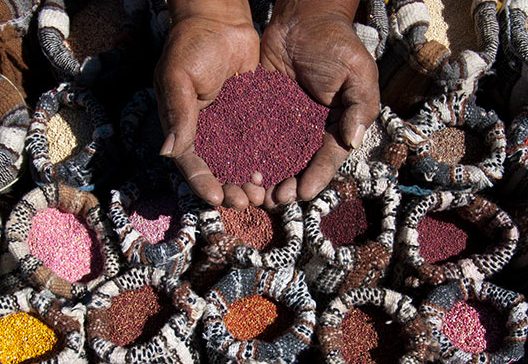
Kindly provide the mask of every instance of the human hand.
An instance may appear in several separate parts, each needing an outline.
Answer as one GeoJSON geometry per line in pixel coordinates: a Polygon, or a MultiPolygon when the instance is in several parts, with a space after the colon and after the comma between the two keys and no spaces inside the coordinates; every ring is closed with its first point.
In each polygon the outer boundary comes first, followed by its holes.
{"type": "Polygon", "coordinates": [[[172,158],[195,193],[211,205],[221,205],[243,209],[250,203],[257,205],[263,204],[265,190],[260,185],[262,178],[257,172],[254,176],[252,183],[247,183],[240,187],[232,184],[221,185],[213,175],[205,162],[194,153],[194,142],[199,111],[211,104],[220,91],[225,80],[237,73],[242,73],[254,70],[259,63],[259,36],[253,27],[250,10],[247,0],[203,0],[199,1],[173,0],[169,3],[174,25],[167,39],[164,50],[156,69],[155,84],[161,121],[166,137],[160,154],[172,158]]]}
{"type": "Polygon", "coordinates": [[[280,71],[299,83],[316,101],[331,108],[338,122],[328,127],[324,137],[323,145],[315,155],[301,176],[289,178],[266,191],[265,206],[271,207],[298,199],[311,200],[326,187],[348,155],[351,148],[358,148],[361,144],[364,134],[379,113],[379,100],[378,73],[376,63],[361,42],[352,26],[358,0],[300,0],[296,1],[278,0],[270,23],[264,32],[261,44],[261,63],[267,69],[280,71]]]}

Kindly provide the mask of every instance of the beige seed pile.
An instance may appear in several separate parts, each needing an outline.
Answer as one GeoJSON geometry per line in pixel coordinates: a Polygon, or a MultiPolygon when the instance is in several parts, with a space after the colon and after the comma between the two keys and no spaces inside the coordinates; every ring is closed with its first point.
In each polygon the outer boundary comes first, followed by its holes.
{"type": "Polygon", "coordinates": [[[464,0],[423,0],[428,8],[431,18],[430,26],[425,35],[427,40],[435,40],[447,47],[455,57],[462,51],[467,49],[476,50],[477,42],[471,11],[472,1],[464,0]]]}
{"type": "Polygon", "coordinates": [[[49,120],[47,127],[47,137],[49,145],[49,151],[50,159],[53,164],[61,162],[71,156],[76,154],[87,144],[91,141],[94,128],[92,122],[89,117],[84,111],[75,109],[63,108],[49,120]]]}

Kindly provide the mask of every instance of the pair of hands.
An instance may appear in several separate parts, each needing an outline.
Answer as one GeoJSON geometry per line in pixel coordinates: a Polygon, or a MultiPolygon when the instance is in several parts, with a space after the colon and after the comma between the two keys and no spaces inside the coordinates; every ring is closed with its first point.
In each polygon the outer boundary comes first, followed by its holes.
{"type": "Polygon", "coordinates": [[[354,17],[359,0],[277,0],[271,21],[260,40],[253,26],[248,0],[168,0],[174,24],[157,67],[155,79],[160,115],[166,138],[160,154],[172,158],[196,194],[210,204],[242,209],[251,204],[272,207],[299,199],[310,200],[325,188],[349,153],[350,148],[359,148],[365,132],[378,115],[379,109],[378,73],[375,62],[361,42],[352,27],[354,17]],[[199,111],[212,103],[226,80],[233,75],[255,70],[259,62],[267,69],[284,73],[297,82],[317,101],[335,111],[338,122],[328,127],[323,144],[301,176],[292,177],[267,190],[261,186],[262,176],[255,172],[251,181],[241,186],[219,183],[203,160],[194,153],[194,142],[199,111]]]}

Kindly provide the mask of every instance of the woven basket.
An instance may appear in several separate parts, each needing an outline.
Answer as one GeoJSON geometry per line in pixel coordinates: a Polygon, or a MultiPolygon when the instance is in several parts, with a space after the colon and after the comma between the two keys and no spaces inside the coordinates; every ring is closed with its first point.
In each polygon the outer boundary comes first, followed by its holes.
{"type": "Polygon", "coordinates": [[[402,327],[402,334],[405,340],[406,352],[401,358],[390,358],[395,362],[410,364],[427,362],[433,359],[437,348],[433,345],[431,332],[427,327],[414,306],[410,297],[385,288],[355,288],[340,295],[332,301],[320,317],[317,332],[326,363],[339,364],[347,363],[344,357],[342,346],[344,341],[343,332],[341,327],[348,312],[354,308],[369,305],[380,308],[402,327]]]}
{"type": "MultiPolygon", "coordinates": [[[[309,285],[316,291],[325,294],[341,292],[362,286],[375,286],[384,275],[392,255],[394,240],[396,212],[401,198],[400,194],[394,182],[386,178],[373,178],[377,175],[376,164],[372,164],[372,173],[342,182],[335,182],[328,188],[319,194],[308,206],[304,220],[306,241],[307,247],[312,256],[304,268],[309,285]],[[381,211],[380,232],[376,239],[363,245],[352,245],[336,247],[323,234],[321,230],[321,219],[339,206],[342,201],[351,197],[359,197],[363,199],[372,199],[381,201],[381,211]]],[[[352,224],[354,221],[343,221],[343,224],[352,224]]]]}
{"type": "Polygon", "coordinates": [[[140,200],[146,190],[145,185],[132,181],[127,183],[118,190],[111,190],[111,202],[109,214],[114,226],[115,231],[119,238],[122,253],[131,265],[149,265],[165,271],[171,276],[179,276],[187,270],[191,263],[191,251],[196,242],[196,233],[198,218],[197,209],[191,207],[195,199],[189,189],[183,186],[166,193],[178,193],[180,209],[185,212],[180,219],[180,229],[177,235],[169,241],[159,242],[150,242],[136,229],[130,220],[128,211],[134,203],[140,200]]]}
{"type": "Polygon", "coordinates": [[[102,211],[96,197],[89,193],[80,191],[66,185],[46,184],[31,191],[23,197],[21,201],[14,207],[6,226],[6,240],[10,252],[19,264],[21,275],[37,288],[47,288],[57,295],[70,299],[79,299],[103,282],[117,274],[120,268],[118,252],[109,223],[102,211]],[[101,249],[104,261],[103,271],[101,275],[86,283],[71,283],[60,277],[46,266],[42,261],[31,254],[27,240],[32,224],[32,220],[36,213],[47,208],[57,208],[62,211],[76,215],[85,221],[89,229],[94,233],[96,238],[101,244],[101,249]]]}
{"type": "Polygon", "coordinates": [[[410,207],[402,221],[399,229],[397,241],[402,251],[402,258],[417,276],[407,278],[407,284],[415,287],[425,284],[438,285],[448,281],[464,278],[471,278],[477,280],[482,280],[500,272],[511,259],[516,252],[519,235],[518,230],[509,215],[493,203],[481,197],[473,194],[443,191],[435,193],[417,200],[410,207]],[[489,236],[496,232],[500,233],[498,242],[491,243],[484,253],[475,254],[459,260],[455,263],[449,262],[439,265],[427,263],[420,253],[418,226],[421,220],[430,212],[453,210],[463,219],[475,225],[489,236]]]}
{"type": "Polygon", "coordinates": [[[86,190],[92,190],[95,183],[104,179],[107,173],[106,168],[111,159],[109,151],[111,145],[110,140],[113,135],[113,128],[103,108],[88,91],[74,87],[69,84],[62,84],[57,88],[49,91],[41,96],[32,119],[26,139],[26,150],[30,156],[34,174],[37,182],[50,183],[58,181],[86,190]],[[46,127],[51,117],[57,113],[62,106],[67,106],[73,108],[82,108],[87,112],[95,129],[92,135],[92,141],[87,145],[76,155],[71,156],[63,162],[52,164],[49,155],[49,146],[46,134],[46,127]]]}
{"type": "Polygon", "coordinates": [[[88,344],[99,359],[106,363],[122,364],[129,363],[188,363],[199,362],[198,355],[193,341],[195,328],[202,315],[205,304],[203,299],[199,297],[192,291],[187,283],[168,277],[164,271],[152,267],[144,266],[145,267],[134,268],[104,284],[95,291],[88,304],[87,335],[89,340],[88,344]],[[156,335],[146,342],[124,347],[117,346],[109,339],[108,322],[105,316],[105,312],[112,304],[112,299],[125,291],[141,289],[146,284],[167,295],[171,300],[172,305],[178,310],[172,315],[156,335]]]}
{"type": "Polygon", "coordinates": [[[27,288],[8,295],[0,296],[0,317],[19,312],[25,312],[35,316],[53,330],[59,339],[58,349],[52,352],[51,356],[38,362],[45,364],[74,364],[89,363],[85,351],[85,338],[84,325],[86,312],[86,308],[83,304],[78,304],[74,306],[65,306],[63,302],[56,299],[49,291],[45,291],[38,293],[31,288],[27,288]]]}
{"type": "Polygon", "coordinates": [[[515,362],[523,357],[528,330],[528,317],[527,313],[528,305],[522,295],[502,288],[488,282],[478,282],[471,279],[464,279],[436,288],[420,306],[420,313],[424,318],[440,348],[439,363],[508,363],[515,362]],[[509,315],[506,325],[507,333],[500,348],[493,352],[484,352],[477,354],[468,353],[454,346],[442,331],[442,327],[445,315],[457,302],[470,300],[489,303],[501,312],[509,315]]]}
{"type": "Polygon", "coordinates": [[[229,273],[209,291],[206,297],[207,303],[203,319],[204,325],[204,337],[207,346],[209,359],[213,362],[238,363],[260,362],[273,363],[294,363],[299,353],[309,347],[315,324],[315,304],[304,281],[304,274],[291,268],[276,271],[257,268],[235,269],[229,273]],[[229,332],[223,319],[231,304],[240,299],[254,295],[259,295],[270,298],[292,310],[294,315],[294,323],[281,335],[270,342],[255,339],[251,340],[238,340],[229,332]]]}
{"type": "Polygon", "coordinates": [[[23,97],[13,83],[5,77],[0,74],[0,98],[1,102],[0,107],[0,193],[8,191],[19,179],[23,161],[24,144],[27,131],[30,121],[28,110],[23,97]]]}

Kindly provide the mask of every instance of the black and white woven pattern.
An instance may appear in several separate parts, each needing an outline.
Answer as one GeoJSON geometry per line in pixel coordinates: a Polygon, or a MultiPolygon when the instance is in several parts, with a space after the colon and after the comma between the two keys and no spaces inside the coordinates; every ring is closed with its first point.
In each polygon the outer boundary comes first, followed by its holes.
{"type": "Polygon", "coordinates": [[[112,160],[109,152],[111,145],[110,140],[113,135],[113,128],[103,108],[89,91],[73,87],[65,82],[57,88],[47,92],[41,96],[35,110],[26,139],[26,150],[31,158],[31,162],[37,182],[48,183],[59,181],[75,187],[87,190],[93,189],[95,183],[103,179],[108,172],[105,167],[112,160]],[[49,156],[49,146],[46,134],[46,127],[51,117],[57,113],[64,106],[72,108],[80,108],[85,110],[89,115],[94,128],[91,142],[84,147],[77,155],[72,156],[64,161],[53,165],[49,156]]]}
{"type": "Polygon", "coordinates": [[[412,267],[417,277],[408,279],[407,283],[414,287],[425,283],[435,285],[441,284],[447,281],[465,278],[471,278],[477,280],[483,280],[501,271],[510,261],[516,252],[519,236],[518,229],[508,214],[491,202],[481,197],[466,193],[443,191],[416,200],[409,208],[399,227],[397,241],[402,250],[404,262],[412,267]],[[490,240],[497,234],[498,242],[491,241],[483,252],[461,259],[456,262],[448,262],[437,265],[426,262],[420,253],[418,225],[430,212],[455,210],[460,218],[466,220],[475,225],[488,236],[490,240]]]}
{"type": "Polygon", "coordinates": [[[88,344],[100,360],[106,363],[118,364],[133,363],[166,363],[171,364],[199,362],[198,354],[194,343],[194,329],[202,315],[205,304],[204,300],[193,292],[188,284],[177,279],[167,277],[166,272],[152,267],[145,266],[132,269],[106,283],[95,291],[87,305],[88,313],[87,325],[88,344]],[[113,298],[124,292],[141,288],[146,285],[151,286],[161,293],[166,295],[177,310],[162,327],[157,334],[144,343],[139,343],[124,347],[117,346],[102,334],[108,330],[108,324],[105,320],[104,311],[111,306],[113,298]]]}
{"type": "MultiPolygon", "coordinates": [[[[375,285],[384,274],[393,252],[394,236],[396,229],[396,213],[400,203],[401,195],[396,185],[391,179],[384,177],[378,177],[385,175],[386,165],[379,163],[366,164],[360,163],[355,171],[355,177],[343,182],[336,182],[317,196],[309,205],[305,213],[304,224],[307,248],[313,256],[304,267],[309,285],[318,292],[326,294],[333,293],[343,289],[375,285]],[[321,219],[337,208],[340,203],[347,198],[350,188],[353,195],[362,199],[373,199],[381,202],[381,211],[380,232],[374,241],[369,241],[362,246],[353,245],[334,247],[333,243],[324,236],[321,230],[321,219]]],[[[353,224],[353,221],[343,221],[343,224],[353,224]]]]}
{"type": "Polygon", "coordinates": [[[348,312],[358,307],[370,305],[382,310],[401,326],[401,333],[404,337],[406,349],[405,354],[400,358],[391,358],[392,361],[404,364],[418,364],[427,362],[433,359],[436,349],[432,342],[431,332],[427,327],[414,306],[410,297],[385,288],[355,288],[342,294],[332,300],[319,319],[317,332],[326,364],[346,364],[342,346],[345,341],[341,327],[348,312]]]}
{"type": "Polygon", "coordinates": [[[235,269],[229,273],[209,291],[206,297],[207,303],[203,319],[204,325],[204,334],[210,359],[215,358],[214,362],[231,363],[248,363],[252,362],[279,363],[294,363],[299,353],[310,345],[314,328],[316,323],[315,310],[315,302],[311,297],[305,282],[303,273],[292,268],[277,270],[264,270],[259,268],[235,269]],[[244,341],[236,339],[227,329],[223,319],[230,305],[234,302],[245,297],[253,295],[261,295],[284,305],[293,311],[294,322],[284,333],[270,342],[263,341],[256,339],[244,341]]]}
{"type": "Polygon", "coordinates": [[[94,289],[103,282],[116,275],[120,268],[118,251],[109,222],[104,215],[96,198],[91,193],[79,191],[65,185],[47,184],[28,192],[14,208],[6,225],[6,241],[10,252],[17,262],[22,276],[38,288],[46,288],[58,295],[70,299],[77,299],[82,297],[89,291],[94,289]],[[50,269],[44,265],[42,261],[33,255],[29,248],[28,237],[32,224],[32,220],[36,213],[47,208],[56,208],[64,212],[75,214],[85,221],[89,229],[95,234],[95,238],[101,243],[101,250],[104,264],[102,273],[87,283],[78,282],[72,283],[60,277],[50,269]]]}
{"type": "Polygon", "coordinates": [[[470,279],[462,279],[437,288],[431,292],[419,308],[420,313],[431,330],[434,339],[440,347],[440,355],[438,359],[440,363],[513,363],[523,358],[528,331],[528,306],[523,296],[515,292],[507,290],[488,282],[481,282],[470,279]],[[506,335],[500,348],[492,352],[483,352],[476,354],[466,352],[454,346],[442,331],[442,326],[445,316],[458,301],[473,301],[486,303],[491,305],[499,311],[507,315],[506,335]]]}
{"type": "Polygon", "coordinates": [[[191,249],[195,246],[198,217],[198,211],[189,207],[195,199],[190,190],[184,186],[170,193],[178,193],[180,209],[185,212],[180,219],[180,229],[177,236],[166,242],[150,242],[137,230],[129,219],[128,212],[131,206],[141,198],[145,188],[132,181],[127,183],[118,190],[112,190],[109,214],[120,242],[122,252],[130,264],[135,265],[141,264],[148,265],[164,270],[171,276],[178,277],[188,269],[191,262],[191,249]]]}

